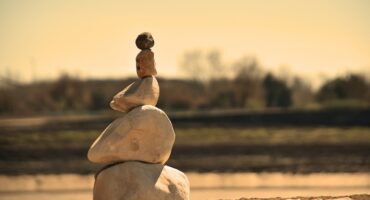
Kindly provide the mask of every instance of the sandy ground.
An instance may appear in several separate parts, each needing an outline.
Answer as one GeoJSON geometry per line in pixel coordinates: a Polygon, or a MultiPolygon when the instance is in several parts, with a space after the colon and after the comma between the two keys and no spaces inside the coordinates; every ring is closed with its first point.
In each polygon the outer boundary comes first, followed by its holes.
{"type": "MultiPolygon", "coordinates": [[[[262,198],[281,197],[286,198],[299,197],[328,196],[345,196],[349,194],[369,194],[369,189],[352,189],[343,191],[339,191],[342,189],[333,189],[329,190],[325,189],[270,189],[250,189],[252,190],[244,189],[213,189],[191,190],[191,200],[202,200],[231,199],[240,199],[241,197],[250,198],[262,198]]],[[[40,192],[28,193],[6,194],[0,194],[0,199],[3,200],[51,200],[49,199],[58,200],[92,200],[92,193],[89,189],[88,191],[59,192],[40,192]]],[[[341,199],[336,200],[351,200],[349,199],[341,199]]],[[[317,200],[321,200],[319,197],[317,200]]],[[[369,197],[366,199],[370,199],[369,197]]]]}
{"type": "MultiPolygon", "coordinates": [[[[242,197],[249,198],[293,197],[302,196],[340,196],[356,194],[370,194],[370,173],[344,173],[320,174],[322,173],[300,175],[276,173],[194,173],[187,173],[191,184],[191,200],[238,199],[242,197]]],[[[92,175],[85,175],[66,174],[62,175],[33,175],[11,176],[0,176],[0,200],[42,200],[46,199],[61,200],[88,200],[92,199],[92,189],[94,180],[92,175]]]]}

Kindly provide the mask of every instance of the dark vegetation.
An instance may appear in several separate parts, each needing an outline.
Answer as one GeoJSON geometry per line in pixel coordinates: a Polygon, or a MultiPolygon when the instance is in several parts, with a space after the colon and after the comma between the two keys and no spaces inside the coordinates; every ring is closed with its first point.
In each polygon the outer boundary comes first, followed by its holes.
{"type": "MultiPolygon", "coordinates": [[[[365,108],[370,106],[370,85],[363,76],[354,74],[328,81],[315,93],[308,89],[295,84],[291,86],[271,74],[267,74],[260,82],[256,82],[257,86],[248,86],[248,80],[237,79],[233,80],[225,79],[215,80],[205,83],[189,80],[171,80],[159,78],[159,82],[162,92],[157,106],[165,110],[197,110],[230,109],[264,110],[274,108],[298,108],[302,109],[323,108],[365,108]]],[[[0,86],[0,114],[5,115],[34,115],[58,113],[86,113],[107,110],[112,96],[134,80],[133,78],[122,80],[81,80],[65,75],[53,82],[41,82],[29,84],[10,83],[0,86]]]]}
{"type": "MultiPolygon", "coordinates": [[[[157,106],[167,111],[190,110],[240,109],[255,110],[269,110],[279,108],[318,109],[323,108],[370,108],[370,84],[366,77],[361,74],[350,74],[346,76],[334,78],[323,83],[315,92],[308,82],[301,78],[287,75],[279,76],[269,72],[264,72],[262,67],[255,58],[246,57],[241,59],[230,66],[225,66],[218,51],[212,51],[206,54],[195,51],[185,54],[182,68],[193,79],[170,79],[158,78],[161,89],[160,99],[157,106]]],[[[0,78],[0,115],[34,115],[62,113],[89,113],[109,110],[108,105],[113,95],[135,80],[135,78],[127,78],[123,80],[83,80],[66,74],[54,81],[42,81],[25,84],[20,83],[8,77],[0,78]]]]}

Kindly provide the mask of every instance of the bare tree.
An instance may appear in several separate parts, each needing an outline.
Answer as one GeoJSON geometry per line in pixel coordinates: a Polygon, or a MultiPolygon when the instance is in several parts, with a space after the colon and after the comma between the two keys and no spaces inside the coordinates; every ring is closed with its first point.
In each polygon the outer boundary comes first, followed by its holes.
{"type": "Polygon", "coordinates": [[[238,107],[262,107],[264,104],[263,99],[262,76],[263,73],[260,65],[258,61],[255,57],[245,56],[239,60],[234,64],[234,68],[236,73],[234,78],[233,85],[235,96],[235,101],[238,107]]]}

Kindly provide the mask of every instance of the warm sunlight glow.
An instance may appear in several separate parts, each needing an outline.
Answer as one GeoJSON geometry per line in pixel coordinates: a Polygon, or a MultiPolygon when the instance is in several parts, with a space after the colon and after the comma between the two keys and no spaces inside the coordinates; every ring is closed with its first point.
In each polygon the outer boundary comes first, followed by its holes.
{"type": "Polygon", "coordinates": [[[156,54],[157,69],[160,76],[171,77],[183,77],[182,71],[178,69],[178,62],[185,51],[196,49],[210,49],[215,48],[221,50],[226,61],[232,61],[245,55],[255,55],[267,69],[275,71],[286,65],[293,73],[302,74],[307,78],[315,81],[326,76],[332,76],[351,71],[368,73],[370,68],[370,11],[370,0],[300,0],[284,0],[278,1],[262,0],[174,1],[163,0],[153,1],[146,0],[138,1],[62,1],[26,0],[22,1],[0,0],[0,75],[11,75],[25,81],[56,78],[62,71],[85,78],[117,78],[135,75],[135,56],[139,52],[134,43],[136,36],[143,31],[150,31],[157,42],[153,50],[156,54]]]}

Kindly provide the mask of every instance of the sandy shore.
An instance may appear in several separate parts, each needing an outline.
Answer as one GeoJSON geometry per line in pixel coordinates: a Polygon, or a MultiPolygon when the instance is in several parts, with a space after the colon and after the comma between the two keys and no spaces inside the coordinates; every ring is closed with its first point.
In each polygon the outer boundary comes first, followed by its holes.
{"type": "MultiPolygon", "coordinates": [[[[356,194],[370,194],[370,173],[330,173],[300,174],[268,173],[187,173],[191,184],[191,200],[235,199],[246,198],[272,198],[276,197],[289,198],[298,196],[303,197],[321,196],[320,198],[309,198],[312,199],[323,199],[322,196],[336,196],[338,197],[356,194]]],[[[54,200],[92,200],[92,189],[94,181],[93,175],[63,174],[65,175],[33,175],[11,176],[0,176],[0,199],[15,200],[21,199],[26,200],[42,200],[50,199],[52,195],[54,200]]],[[[368,199],[370,196],[362,196],[361,199],[368,199]]],[[[348,197],[344,199],[350,200],[348,197]]]]}

